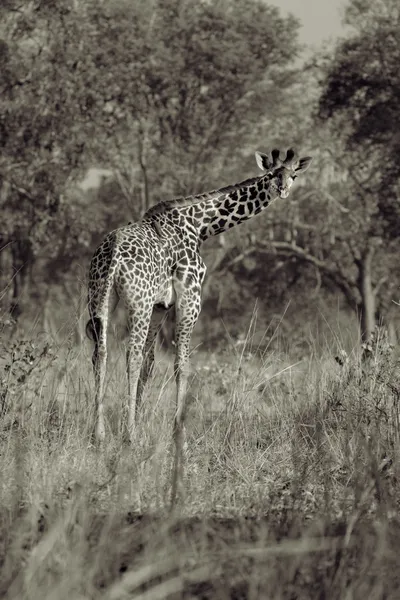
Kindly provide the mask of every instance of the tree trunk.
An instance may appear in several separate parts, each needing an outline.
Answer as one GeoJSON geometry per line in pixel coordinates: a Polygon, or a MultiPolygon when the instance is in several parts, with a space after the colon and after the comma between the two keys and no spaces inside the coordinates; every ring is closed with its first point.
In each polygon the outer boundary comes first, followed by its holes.
{"type": "Polygon", "coordinates": [[[376,306],[374,290],[372,282],[372,266],[373,248],[369,248],[364,254],[360,260],[358,265],[359,269],[358,281],[358,285],[361,299],[360,304],[359,317],[360,321],[361,337],[362,341],[365,341],[369,339],[376,326],[376,306]]]}
{"type": "Polygon", "coordinates": [[[29,277],[32,273],[33,258],[29,240],[25,239],[20,240],[16,240],[11,243],[11,247],[12,267],[13,271],[12,278],[12,294],[9,311],[12,317],[16,322],[23,312],[22,303],[25,299],[27,284],[29,277]]]}
{"type": "Polygon", "coordinates": [[[138,153],[139,163],[142,174],[143,181],[142,196],[142,213],[146,212],[150,207],[150,200],[149,183],[147,170],[146,151],[148,143],[147,133],[140,129],[138,133],[138,153]]]}

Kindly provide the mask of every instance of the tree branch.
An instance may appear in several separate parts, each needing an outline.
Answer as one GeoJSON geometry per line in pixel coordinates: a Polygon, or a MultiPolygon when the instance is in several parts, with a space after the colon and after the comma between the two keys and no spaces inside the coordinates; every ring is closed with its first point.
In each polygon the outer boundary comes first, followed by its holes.
{"type": "Polygon", "coordinates": [[[263,245],[246,249],[230,261],[219,271],[215,271],[214,273],[222,274],[251,254],[279,254],[285,256],[290,255],[295,257],[299,260],[311,264],[321,273],[330,278],[333,283],[342,291],[349,305],[352,309],[356,309],[359,303],[356,292],[357,288],[356,283],[347,277],[340,268],[330,265],[299,246],[287,242],[277,241],[272,241],[267,245],[263,245]]]}
{"type": "Polygon", "coordinates": [[[359,303],[356,291],[358,290],[356,283],[347,277],[340,268],[330,265],[325,261],[320,259],[298,246],[286,242],[272,241],[270,244],[278,254],[291,255],[302,261],[313,265],[317,269],[331,280],[337,288],[341,290],[349,305],[353,310],[357,309],[359,303]]]}

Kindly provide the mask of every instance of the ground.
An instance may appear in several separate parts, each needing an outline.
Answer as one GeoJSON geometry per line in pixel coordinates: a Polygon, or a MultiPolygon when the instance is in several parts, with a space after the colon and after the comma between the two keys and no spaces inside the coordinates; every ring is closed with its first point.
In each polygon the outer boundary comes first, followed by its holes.
{"type": "Polygon", "coordinates": [[[317,358],[312,354],[294,362],[278,349],[254,347],[250,338],[213,353],[199,348],[192,355],[193,373],[187,422],[189,444],[185,467],[184,494],[174,512],[170,510],[172,455],[171,433],[174,393],[170,355],[161,351],[139,418],[136,444],[126,443],[124,403],[126,399],[123,345],[114,342],[108,366],[107,403],[107,439],[101,450],[93,442],[93,387],[89,342],[78,348],[63,341],[59,346],[39,337],[34,340],[17,340],[3,348],[0,436],[0,597],[13,599],[182,598],[225,599],[288,598],[400,598],[400,593],[398,447],[398,361],[389,348],[379,344],[362,363],[355,349],[340,366],[328,349],[317,358]]]}

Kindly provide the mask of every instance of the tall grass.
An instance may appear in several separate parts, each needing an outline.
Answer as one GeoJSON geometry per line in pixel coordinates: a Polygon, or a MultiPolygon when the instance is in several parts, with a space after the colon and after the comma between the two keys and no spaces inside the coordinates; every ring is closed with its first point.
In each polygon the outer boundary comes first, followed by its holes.
{"type": "Polygon", "coordinates": [[[396,556],[400,535],[398,511],[399,496],[399,405],[400,383],[397,358],[384,337],[375,339],[363,358],[355,351],[338,364],[330,350],[292,364],[287,355],[252,346],[251,330],[241,347],[233,344],[213,355],[198,350],[192,360],[194,370],[187,421],[188,447],[185,459],[184,496],[176,512],[169,512],[173,444],[171,438],[174,403],[171,360],[164,354],[160,358],[141,411],[135,444],[127,445],[124,434],[126,389],[123,348],[116,346],[109,356],[107,393],[107,437],[100,451],[93,443],[93,390],[89,347],[51,347],[45,339],[21,341],[3,348],[0,413],[0,596],[11,599],[130,598],[398,598],[400,559],[396,556]]]}

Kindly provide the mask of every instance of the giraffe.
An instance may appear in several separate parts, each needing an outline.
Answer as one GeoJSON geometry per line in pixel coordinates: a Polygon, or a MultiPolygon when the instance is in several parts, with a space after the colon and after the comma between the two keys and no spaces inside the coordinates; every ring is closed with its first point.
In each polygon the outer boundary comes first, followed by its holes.
{"type": "Polygon", "coordinates": [[[274,149],[269,155],[259,152],[255,153],[257,165],[263,171],[263,175],[203,194],[160,202],[146,211],[140,222],[127,225],[110,232],[95,252],[90,265],[88,302],[89,318],[86,328],[87,335],[95,342],[92,360],[95,380],[95,399],[96,415],[95,438],[101,443],[105,437],[103,403],[107,353],[107,328],[109,316],[119,299],[123,301],[127,311],[129,335],[127,353],[128,401],[128,431],[132,442],[134,437],[137,414],[145,386],[153,368],[156,337],[166,312],[175,304],[175,351],[174,372],[176,384],[176,407],[174,421],[174,439],[184,439],[184,417],[188,370],[190,338],[201,309],[201,290],[206,271],[206,267],[200,255],[201,244],[210,236],[217,235],[257,215],[279,197],[286,198],[296,177],[307,169],[312,161],[311,157],[298,158],[291,148],[282,161],[279,149],[274,149]]]}

